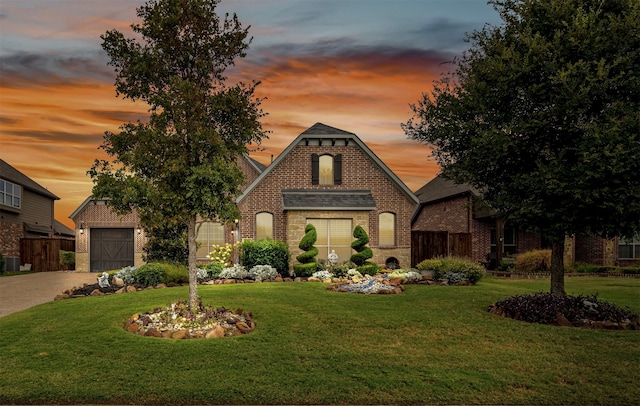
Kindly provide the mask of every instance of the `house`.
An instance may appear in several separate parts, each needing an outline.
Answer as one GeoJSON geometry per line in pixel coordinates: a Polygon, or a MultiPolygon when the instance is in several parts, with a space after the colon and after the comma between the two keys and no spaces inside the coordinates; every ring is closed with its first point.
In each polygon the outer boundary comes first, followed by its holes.
{"type": "MultiPolygon", "coordinates": [[[[212,246],[252,239],[272,238],[286,242],[294,259],[302,251],[297,247],[304,234],[304,229],[309,222],[317,228],[319,259],[325,259],[334,250],[341,261],[348,261],[353,252],[350,246],[354,228],[359,224],[367,231],[374,254],[373,261],[390,266],[409,266],[411,255],[411,235],[410,220],[418,202],[417,198],[393,172],[353,133],[317,123],[297,137],[268,167],[244,155],[239,163],[247,181],[236,201],[242,216],[233,225],[225,225],[212,221],[202,221],[197,236],[197,259],[205,262],[212,246]]],[[[117,268],[124,264],[135,265],[142,263],[143,230],[138,235],[139,218],[135,212],[125,217],[115,215],[104,201],[95,201],[89,197],[71,216],[76,225],[77,248],[76,253],[76,270],[95,271],[117,268]],[[99,259],[117,252],[122,253],[121,262],[99,259]],[[125,246],[116,242],[126,237],[125,246]],[[105,233],[113,236],[106,240],[105,233]]]]}
{"type": "MultiPolygon", "coordinates": [[[[69,216],[75,223],[76,249],[76,271],[83,272],[101,272],[129,266],[139,266],[144,263],[143,254],[143,248],[146,242],[145,231],[138,214],[135,210],[125,215],[118,215],[107,204],[107,199],[95,199],[90,196],[69,216]]],[[[222,244],[232,241],[235,236],[231,227],[213,222],[205,222],[199,227],[198,240],[198,259],[205,260],[213,245],[222,244]]],[[[248,182],[252,182],[266,167],[245,155],[240,161],[240,166],[248,182]]]]}
{"type": "Polygon", "coordinates": [[[314,224],[319,238],[315,245],[319,251],[317,258],[326,260],[333,250],[337,254],[340,262],[349,260],[352,253],[353,230],[358,225],[362,226],[368,234],[374,255],[372,261],[382,265],[395,266],[409,266],[411,255],[411,235],[410,220],[418,202],[417,197],[405,185],[355,134],[317,122],[298,136],[244,191],[237,199],[237,204],[242,216],[237,226],[238,238],[262,239],[269,238],[286,241],[293,259],[302,252],[298,247],[307,224],[314,224]]]}
{"type": "Polygon", "coordinates": [[[495,268],[498,257],[542,248],[543,243],[539,235],[521,230],[502,219],[482,201],[482,194],[467,184],[457,184],[439,175],[415,192],[419,200],[419,205],[412,217],[411,226],[414,243],[412,264],[415,265],[425,259],[448,255],[468,257],[475,261],[487,264],[491,270],[495,268]]]}
{"type": "MultiPolygon", "coordinates": [[[[35,257],[21,258],[21,240],[30,239],[52,238],[57,235],[56,230],[63,230],[54,218],[54,202],[60,198],[19,171],[5,161],[0,158],[0,251],[6,260],[6,270],[11,271],[18,271],[21,265],[34,262],[35,259],[46,256],[56,264],[55,258],[48,255],[43,255],[39,252],[35,253],[35,257]]],[[[42,264],[33,269],[42,270],[55,270],[53,269],[43,269],[42,264]]],[[[57,251],[52,254],[57,255],[57,251]]]]}
{"type": "MultiPolygon", "coordinates": [[[[413,265],[425,259],[440,256],[453,255],[471,257],[474,261],[486,263],[490,269],[495,269],[498,257],[498,248],[503,255],[511,255],[548,246],[539,235],[521,230],[507,222],[502,221],[482,200],[482,194],[467,184],[457,184],[442,177],[438,176],[421,188],[416,193],[420,203],[411,220],[413,247],[413,265]]],[[[565,241],[565,266],[577,262],[583,262],[600,265],[628,265],[640,262],[640,238],[628,240],[615,239],[607,239],[591,235],[581,236],[569,236],[565,241]]]]}

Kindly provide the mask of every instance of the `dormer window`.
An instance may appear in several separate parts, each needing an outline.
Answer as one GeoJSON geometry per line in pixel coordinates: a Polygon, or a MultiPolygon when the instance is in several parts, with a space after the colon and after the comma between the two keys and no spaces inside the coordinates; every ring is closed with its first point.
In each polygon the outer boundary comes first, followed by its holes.
{"type": "Polygon", "coordinates": [[[342,182],[342,155],[340,154],[333,156],[328,154],[322,155],[312,154],[312,185],[340,185],[342,182]]]}

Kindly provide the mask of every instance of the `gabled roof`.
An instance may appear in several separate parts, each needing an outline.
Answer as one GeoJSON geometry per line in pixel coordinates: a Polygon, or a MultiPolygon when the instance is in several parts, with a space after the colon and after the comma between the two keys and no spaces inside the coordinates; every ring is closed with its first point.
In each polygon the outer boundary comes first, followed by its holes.
{"type": "Polygon", "coordinates": [[[418,190],[415,193],[421,204],[426,203],[431,203],[439,200],[448,199],[460,195],[469,193],[477,196],[481,195],[474,188],[467,184],[457,184],[450,180],[446,179],[440,175],[438,175],[433,179],[418,190]]]}
{"type": "Polygon", "coordinates": [[[360,139],[356,134],[339,129],[321,123],[317,123],[312,126],[300,134],[261,174],[244,191],[236,200],[236,204],[242,202],[260,182],[275,168],[282,162],[293,149],[301,143],[311,139],[326,138],[337,138],[347,141],[347,145],[355,144],[367,155],[372,159],[372,160],[395,185],[402,191],[405,196],[417,204],[418,200],[414,193],[372,152],[360,139]]]}
{"type": "Polygon", "coordinates": [[[54,230],[54,234],[58,235],[71,236],[75,236],[75,231],[63,224],[57,220],[54,220],[54,224],[53,226],[54,230]]]}
{"type": "Polygon", "coordinates": [[[37,194],[56,200],[61,199],[16,169],[0,158],[0,178],[19,185],[25,189],[37,194]]]}
{"type": "Polygon", "coordinates": [[[93,195],[91,195],[85,199],[74,211],[69,217],[69,218],[73,220],[77,215],[81,213],[86,206],[91,202],[95,202],[100,200],[102,201],[106,201],[107,199],[105,198],[101,199],[97,199],[97,200],[93,198],[93,195]]]}
{"type": "Polygon", "coordinates": [[[246,154],[243,155],[248,162],[258,173],[262,173],[267,167],[267,166],[252,158],[246,154]]]}

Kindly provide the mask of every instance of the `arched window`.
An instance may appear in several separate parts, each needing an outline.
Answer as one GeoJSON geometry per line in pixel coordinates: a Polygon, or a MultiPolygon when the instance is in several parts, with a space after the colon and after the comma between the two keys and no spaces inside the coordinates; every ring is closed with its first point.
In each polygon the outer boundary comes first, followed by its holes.
{"type": "Polygon", "coordinates": [[[395,214],[389,212],[385,212],[379,214],[379,246],[396,246],[395,237],[395,214]]]}
{"type": "Polygon", "coordinates": [[[256,215],[256,240],[265,239],[273,239],[273,214],[266,212],[262,212],[257,214],[256,215]]]}
{"type": "Polygon", "coordinates": [[[319,158],[319,185],[330,185],[334,184],[334,180],[333,173],[334,175],[333,161],[333,157],[329,155],[321,155],[319,158]]]}
{"type": "Polygon", "coordinates": [[[326,154],[322,155],[312,154],[311,176],[313,185],[342,185],[342,154],[338,154],[334,156],[326,154]]]}

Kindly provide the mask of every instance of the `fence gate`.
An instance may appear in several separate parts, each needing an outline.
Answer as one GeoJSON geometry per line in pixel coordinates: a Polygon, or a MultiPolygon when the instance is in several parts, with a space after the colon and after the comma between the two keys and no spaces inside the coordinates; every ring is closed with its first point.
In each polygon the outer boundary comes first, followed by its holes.
{"type": "Polygon", "coordinates": [[[73,269],[73,267],[60,265],[59,250],[71,251],[75,251],[75,241],[68,239],[42,238],[22,238],[20,241],[20,257],[21,264],[32,264],[31,270],[44,271],[56,271],[73,269]]]}

